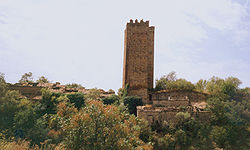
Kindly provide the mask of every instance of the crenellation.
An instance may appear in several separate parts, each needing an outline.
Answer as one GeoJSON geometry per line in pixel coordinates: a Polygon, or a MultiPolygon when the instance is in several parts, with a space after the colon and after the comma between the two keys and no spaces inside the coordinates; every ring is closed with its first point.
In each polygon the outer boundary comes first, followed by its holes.
{"type": "Polygon", "coordinates": [[[154,26],[149,26],[149,21],[145,21],[144,23],[143,19],[139,21],[136,19],[135,22],[131,19],[130,18],[130,22],[127,23],[127,28],[130,27],[137,27],[135,28],[142,27],[149,27],[150,29],[154,29],[154,26]]]}

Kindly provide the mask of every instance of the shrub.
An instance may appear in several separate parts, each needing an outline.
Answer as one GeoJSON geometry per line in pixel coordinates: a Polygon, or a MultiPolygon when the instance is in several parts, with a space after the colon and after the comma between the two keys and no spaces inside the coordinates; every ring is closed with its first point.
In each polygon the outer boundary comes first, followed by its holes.
{"type": "Polygon", "coordinates": [[[84,94],[79,92],[75,93],[71,93],[66,95],[69,100],[70,103],[74,104],[74,105],[78,110],[82,107],[83,107],[85,103],[84,94]]]}
{"type": "Polygon", "coordinates": [[[128,96],[124,98],[124,105],[128,107],[128,110],[130,114],[132,114],[137,115],[137,111],[136,107],[139,106],[143,105],[142,100],[140,97],[132,96],[128,96]]]}
{"type": "Polygon", "coordinates": [[[114,103],[119,103],[119,96],[115,95],[111,95],[113,96],[107,97],[102,99],[103,103],[103,104],[107,105],[116,104],[114,103]]]}

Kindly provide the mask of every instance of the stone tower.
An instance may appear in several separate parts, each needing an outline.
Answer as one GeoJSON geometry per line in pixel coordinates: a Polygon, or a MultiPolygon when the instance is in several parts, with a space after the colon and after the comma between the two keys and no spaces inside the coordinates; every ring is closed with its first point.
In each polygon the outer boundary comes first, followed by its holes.
{"type": "Polygon", "coordinates": [[[151,97],[149,94],[149,90],[153,88],[154,63],[154,26],[149,26],[149,21],[144,22],[142,19],[139,23],[136,19],[134,23],[131,19],[130,21],[126,26],[125,32],[124,53],[123,76],[123,89],[127,83],[129,85],[128,92],[128,96],[138,96],[142,98],[144,103],[150,103],[151,97]]]}

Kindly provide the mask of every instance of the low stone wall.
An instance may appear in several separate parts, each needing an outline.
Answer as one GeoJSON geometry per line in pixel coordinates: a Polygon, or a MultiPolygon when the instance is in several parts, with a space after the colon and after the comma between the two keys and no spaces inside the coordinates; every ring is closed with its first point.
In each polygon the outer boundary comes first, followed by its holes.
{"type": "Polygon", "coordinates": [[[32,98],[36,96],[40,96],[41,95],[41,91],[42,87],[32,86],[10,86],[11,91],[12,90],[16,90],[20,92],[20,93],[28,98],[32,98]]]}
{"type": "MultiPolygon", "coordinates": [[[[138,106],[137,109],[137,115],[139,118],[147,120],[150,125],[151,125],[156,122],[161,123],[165,122],[163,121],[175,123],[176,122],[178,118],[176,118],[176,114],[183,111],[180,111],[182,110],[176,108],[160,107],[152,107],[142,106],[138,106]]],[[[195,112],[190,110],[185,112],[189,112],[191,116],[196,118],[202,122],[208,122],[210,117],[210,112],[195,112]]]]}
{"type": "Polygon", "coordinates": [[[161,106],[176,107],[184,106],[184,107],[189,105],[189,101],[187,100],[166,100],[164,101],[153,101],[153,105],[156,106],[163,105],[161,106]]]}
{"type": "Polygon", "coordinates": [[[199,92],[193,91],[157,91],[159,92],[152,93],[152,100],[155,101],[166,101],[170,99],[168,98],[173,99],[186,99],[187,96],[191,103],[192,102],[197,102],[206,101],[207,97],[207,94],[199,92]]]}

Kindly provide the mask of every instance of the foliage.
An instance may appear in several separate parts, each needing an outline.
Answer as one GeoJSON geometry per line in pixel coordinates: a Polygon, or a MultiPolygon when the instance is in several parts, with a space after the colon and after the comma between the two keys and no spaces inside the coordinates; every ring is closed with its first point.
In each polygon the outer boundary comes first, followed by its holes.
{"type": "Polygon", "coordinates": [[[85,101],[84,96],[84,94],[79,92],[75,92],[77,93],[71,93],[66,95],[69,100],[70,103],[73,103],[76,108],[79,109],[84,106],[85,101]]]}
{"type": "Polygon", "coordinates": [[[250,140],[246,137],[249,137],[249,129],[248,131],[249,118],[244,118],[242,114],[244,113],[245,109],[249,109],[239,102],[233,101],[221,101],[220,99],[216,98],[211,98],[210,97],[209,102],[210,109],[212,113],[211,119],[211,125],[213,128],[211,132],[211,136],[213,140],[214,140],[218,147],[223,148],[230,149],[234,149],[238,147],[247,147],[250,140]]]}
{"type": "Polygon", "coordinates": [[[114,94],[110,96],[102,99],[103,103],[103,104],[108,105],[115,104],[119,105],[119,100],[120,100],[119,96],[118,96],[114,94]]]}
{"type": "Polygon", "coordinates": [[[140,97],[132,96],[128,96],[124,98],[124,105],[127,106],[129,113],[132,114],[137,115],[137,111],[136,107],[138,106],[142,106],[143,105],[142,100],[140,97]]]}
{"type": "Polygon", "coordinates": [[[49,80],[44,76],[43,76],[39,77],[39,79],[35,82],[40,83],[49,83],[49,80]]]}
{"type": "Polygon", "coordinates": [[[234,77],[229,77],[224,80],[220,78],[216,77],[212,77],[207,83],[206,89],[211,95],[221,99],[222,100],[231,100],[235,98],[236,98],[237,93],[239,89],[239,85],[241,84],[241,81],[238,79],[234,77]]]}
{"type": "Polygon", "coordinates": [[[26,74],[22,75],[21,80],[20,78],[19,83],[23,84],[24,83],[33,83],[33,76],[32,78],[33,74],[30,72],[28,73],[24,73],[26,74]]]}
{"type": "Polygon", "coordinates": [[[108,92],[111,93],[115,93],[115,91],[111,89],[109,89],[108,92]]]}
{"type": "Polygon", "coordinates": [[[207,80],[200,79],[195,85],[195,89],[198,91],[202,92],[205,91],[207,84],[207,80]]]}
{"type": "Polygon", "coordinates": [[[8,90],[6,80],[5,82],[4,74],[2,73],[0,73],[0,98],[4,96],[7,91],[8,90]]]}
{"type": "Polygon", "coordinates": [[[156,85],[155,90],[159,91],[157,90],[162,90],[167,89],[167,83],[171,82],[175,82],[177,79],[176,74],[177,73],[173,71],[171,72],[167,75],[162,76],[159,80],[156,80],[156,85]]]}
{"type": "Polygon", "coordinates": [[[67,94],[57,93],[52,92],[48,89],[44,88],[43,90],[42,88],[42,97],[41,104],[43,105],[43,109],[46,109],[46,113],[51,114],[55,114],[56,112],[56,108],[59,103],[63,101],[68,101],[70,103],[74,104],[74,106],[78,109],[79,109],[84,106],[85,101],[84,94],[79,92],[71,93],[67,94]]]}
{"type": "Polygon", "coordinates": [[[73,83],[69,84],[64,85],[68,88],[84,88],[81,84],[73,83]]]}
{"type": "Polygon", "coordinates": [[[214,126],[211,132],[211,136],[213,140],[217,145],[219,148],[225,148],[226,144],[227,145],[226,141],[227,143],[227,132],[225,128],[224,127],[214,126]]]}
{"type": "Polygon", "coordinates": [[[62,144],[58,145],[50,144],[46,141],[41,143],[41,145],[40,146],[35,144],[33,146],[29,141],[25,140],[15,140],[11,139],[11,140],[4,139],[0,139],[0,149],[3,150],[31,150],[29,149],[36,150],[40,150],[44,149],[53,150],[51,149],[56,150],[65,150],[65,148],[62,144]]]}
{"type": "Polygon", "coordinates": [[[120,98],[123,103],[125,97],[128,96],[128,92],[129,86],[127,83],[124,88],[120,88],[118,91],[118,95],[120,98]]]}
{"type": "Polygon", "coordinates": [[[13,127],[14,120],[14,116],[15,114],[18,110],[18,106],[20,98],[20,93],[17,91],[8,91],[5,96],[1,99],[0,100],[0,129],[3,130],[11,130],[12,125],[13,127]]]}
{"type": "Polygon", "coordinates": [[[162,77],[158,80],[156,80],[156,85],[155,89],[156,91],[163,90],[194,90],[195,88],[195,86],[190,82],[184,79],[177,79],[176,76],[175,72],[171,72],[167,75],[162,77]]]}
{"type": "Polygon", "coordinates": [[[140,131],[140,127],[136,124],[138,124],[138,120],[134,116],[130,116],[125,113],[121,113],[116,106],[109,105],[105,106],[99,101],[89,101],[84,108],[77,113],[72,116],[68,124],[63,124],[63,131],[66,135],[64,141],[66,147],[70,149],[131,149],[138,148],[146,144],[143,141],[139,139],[140,131]]]}
{"type": "Polygon", "coordinates": [[[54,93],[49,90],[49,89],[44,88],[41,90],[42,94],[41,107],[42,115],[47,114],[45,113],[50,114],[55,114],[56,112],[56,105],[60,102],[56,99],[58,98],[62,95],[59,93],[54,93]]]}
{"type": "Polygon", "coordinates": [[[34,126],[36,119],[36,113],[34,109],[33,107],[32,109],[32,104],[27,99],[22,99],[18,105],[18,110],[15,114],[14,119],[14,128],[16,132],[15,135],[17,137],[21,137],[21,138],[28,134],[29,130],[34,126]]]}
{"type": "Polygon", "coordinates": [[[70,119],[74,114],[78,112],[78,111],[74,106],[74,104],[69,103],[68,100],[64,100],[66,101],[61,101],[57,106],[57,113],[55,114],[50,115],[48,118],[48,126],[49,130],[48,135],[52,140],[52,142],[56,144],[61,143],[62,143],[63,140],[65,135],[62,131],[62,127],[67,124],[69,123],[70,119]]]}
{"type": "MultiPolygon", "coordinates": [[[[19,141],[14,141],[0,140],[0,149],[3,150],[15,150],[13,149],[18,150],[27,150],[31,148],[30,146],[30,142],[26,141],[22,141],[18,140],[19,141]]],[[[37,147],[35,148],[34,146],[33,149],[40,149],[37,147]]]]}
{"type": "Polygon", "coordinates": [[[165,122],[161,124],[154,125],[155,130],[158,132],[157,136],[154,136],[153,140],[155,144],[153,149],[166,149],[166,147],[171,150],[179,150],[198,149],[205,149],[209,150],[212,149],[211,146],[211,141],[208,137],[207,133],[211,130],[206,126],[208,125],[204,125],[192,118],[190,114],[186,112],[180,112],[176,114],[176,122],[165,122]]]}
{"type": "Polygon", "coordinates": [[[98,88],[94,88],[89,90],[88,91],[85,96],[86,100],[101,100],[101,99],[100,96],[101,98],[101,94],[100,90],[96,89],[98,88]]]}
{"type": "Polygon", "coordinates": [[[32,144],[33,143],[40,144],[40,142],[45,140],[46,138],[46,128],[45,126],[41,126],[43,122],[39,121],[37,113],[35,104],[31,103],[31,101],[26,99],[22,99],[17,91],[8,91],[5,96],[1,101],[0,106],[0,120],[1,118],[0,124],[0,128],[1,130],[5,130],[5,136],[8,138],[14,136],[15,138],[30,139],[32,144]]]}

